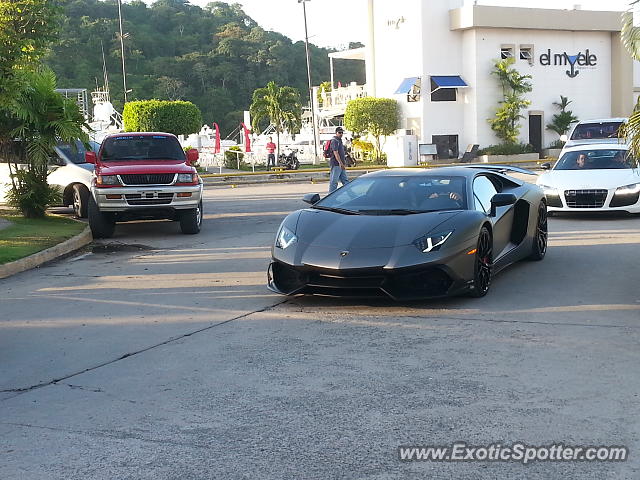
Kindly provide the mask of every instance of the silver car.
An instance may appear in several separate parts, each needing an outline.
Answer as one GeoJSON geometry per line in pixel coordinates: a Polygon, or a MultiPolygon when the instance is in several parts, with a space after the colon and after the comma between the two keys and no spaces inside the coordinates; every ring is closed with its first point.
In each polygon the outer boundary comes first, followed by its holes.
{"type": "MultiPolygon", "coordinates": [[[[63,206],[73,206],[75,215],[79,218],[86,218],[92,177],[94,165],[85,161],[85,155],[86,149],[82,142],[76,141],[75,149],[71,144],[60,144],[55,148],[56,154],[50,165],[50,173],[48,177],[48,183],[53,186],[57,186],[61,189],[63,206]]],[[[101,145],[90,140],[91,150],[97,152],[101,145]]]]}

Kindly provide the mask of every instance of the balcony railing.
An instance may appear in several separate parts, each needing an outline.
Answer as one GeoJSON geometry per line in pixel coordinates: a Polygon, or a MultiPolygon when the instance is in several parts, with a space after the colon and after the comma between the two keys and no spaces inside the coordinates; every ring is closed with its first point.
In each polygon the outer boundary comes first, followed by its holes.
{"type": "Polygon", "coordinates": [[[366,87],[365,85],[358,85],[353,81],[349,86],[335,88],[330,92],[322,92],[320,95],[320,100],[319,111],[325,111],[344,110],[349,101],[367,96],[366,87]]]}

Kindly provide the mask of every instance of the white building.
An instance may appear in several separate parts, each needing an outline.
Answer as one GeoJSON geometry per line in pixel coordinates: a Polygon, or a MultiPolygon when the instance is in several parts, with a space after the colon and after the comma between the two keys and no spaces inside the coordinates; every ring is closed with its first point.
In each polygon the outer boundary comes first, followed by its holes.
{"type": "Polygon", "coordinates": [[[560,101],[560,95],[567,96],[573,103],[568,107],[581,119],[629,116],[634,104],[634,69],[640,73],[620,41],[621,13],[578,10],[559,10],[466,5],[460,0],[405,0],[398,2],[383,0],[368,0],[369,35],[366,52],[367,94],[371,96],[395,98],[401,106],[401,131],[415,135],[419,144],[437,144],[440,158],[461,155],[470,143],[484,147],[499,142],[487,121],[494,116],[503,92],[492,71],[496,59],[514,56],[514,67],[524,74],[532,75],[533,91],[524,96],[532,104],[522,111],[520,142],[532,144],[538,151],[558,139],[557,134],[545,128],[557,110],[552,103],[560,101]]]}

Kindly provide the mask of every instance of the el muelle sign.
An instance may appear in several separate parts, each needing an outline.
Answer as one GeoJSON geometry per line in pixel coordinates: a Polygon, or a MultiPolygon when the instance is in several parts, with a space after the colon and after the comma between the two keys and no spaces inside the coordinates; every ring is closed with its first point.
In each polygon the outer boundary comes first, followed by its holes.
{"type": "Polygon", "coordinates": [[[597,56],[591,53],[589,49],[586,49],[584,53],[580,52],[575,55],[570,55],[566,52],[552,54],[551,49],[548,49],[546,53],[542,53],[539,58],[540,65],[545,66],[563,66],[570,65],[571,69],[566,71],[567,75],[572,78],[576,77],[579,73],[575,66],[588,67],[595,67],[597,64],[597,56]]]}

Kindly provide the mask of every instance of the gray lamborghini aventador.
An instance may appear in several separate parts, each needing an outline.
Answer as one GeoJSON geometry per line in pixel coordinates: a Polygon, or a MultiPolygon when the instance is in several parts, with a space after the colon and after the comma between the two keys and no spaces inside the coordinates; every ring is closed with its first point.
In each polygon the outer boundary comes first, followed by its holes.
{"type": "Polygon", "coordinates": [[[507,170],[531,173],[514,167],[489,167],[473,166],[430,169],[395,169],[366,174],[321,199],[318,194],[308,194],[302,199],[312,206],[288,214],[279,228],[272,250],[272,261],[268,270],[269,289],[282,294],[314,294],[338,296],[365,296],[386,295],[397,300],[422,299],[467,293],[478,298],[488,292],[493,275],[506,266],[523,259],[543,260],[547,246],[547,220],[545,198],[541,188],[506,175],[507,170]]]}

